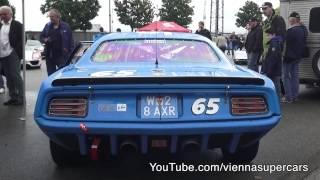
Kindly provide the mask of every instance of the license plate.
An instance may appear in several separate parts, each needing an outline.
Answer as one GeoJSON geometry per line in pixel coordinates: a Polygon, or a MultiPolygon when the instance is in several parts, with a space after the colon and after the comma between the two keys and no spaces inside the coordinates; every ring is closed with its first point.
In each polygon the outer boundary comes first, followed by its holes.
{"type": "Polygon", "coordinates": [[[155,96],[151,95],[149,96],[142,96],[141,99],[141,115],[142,119],[159,119],[157,118],[165,119],[169,119],[178,118],[178,109],[177,96],[167,95],[159,96],[155,96]]]}

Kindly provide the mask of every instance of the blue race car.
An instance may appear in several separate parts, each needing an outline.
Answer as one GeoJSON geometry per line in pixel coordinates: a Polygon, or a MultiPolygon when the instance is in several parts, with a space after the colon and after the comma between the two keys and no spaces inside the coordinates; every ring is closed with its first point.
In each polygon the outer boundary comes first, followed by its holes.
{"type": "Polygon", "coordinates": [[[264,76],[231,63],[219,49],[209,40],[199,35],[188,33],[154,32],[140,32],[136,33],[116,33],[107,35],[90,45],[81,46],[82,51],[74,53],[74,58],[70,64],[56,72],[43,82],[38,97],[34,115],[37,123],[41,129],[50,139],[50,148],[53,159],[58,166],[76,162],[83,157],[88,157],[93,160],[114,157],[125,152],[134,152],[138,154],[150,154],[158,152],[162,153],[177,154],[188,152],[202,152],[210,149],[221,148],[225,160],[230,162],[243,163],[251,162],[255,157],[258,151],[260,139],[279,122],[281,115],[279,103],[272,81],[264,76]]]}

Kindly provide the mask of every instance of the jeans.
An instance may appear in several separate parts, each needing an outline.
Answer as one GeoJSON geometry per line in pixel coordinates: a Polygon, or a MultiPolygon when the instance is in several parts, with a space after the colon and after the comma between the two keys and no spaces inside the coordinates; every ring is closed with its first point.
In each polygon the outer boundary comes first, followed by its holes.
{"type": "Polygon", "coordinates": [[[64,57],[60,56],[62,57],[55,58],[52,58],[46,57],[46,61],[47,71],[48,76],[49,76],[58,70],[65,65],[66,61],[64,57]]]}
{"type": "Polygon", "coordinates": [[[237,45],[236,45],[232,43],[231,44],[231,52],[233,59],[235,55],[235,51],[237,50],[237,45]]]}
{"type": "Polygon", "coordinates": [[[259,72],[258,66],[258,62],[260,58],[261,53],[251,52],[249,53],[248,54],[248,68],[254,71],[259,72]]]}
{"type": "Polygon", "coordinates": [[[275,77],[271,77],[269,78],[273,81],[278,97],[280,101],[281,93],[281,76],[276,76],[275,77]]]}
{"type": "Polygon", "coordinates": [[[230,50],[232,50],[232,43],[230,42],[227,47],[228,52],[227,53],[229,56],[230,54],[230,50]]]}
{"type": "Polygon", "coordinates": [[[0,88],[4,88],[4,80],[2,75],[0,73],[0,88]]]}
{"type": "Polygon", "coordinates": [[[283,78],[285,93],[285,97],[288,101],[292,101],[298,98],[299,90],[299,62],[289,63],[285,63],[284,61],[283,66],[283,78]]]}
{"type": "Polygon", "coordinates": [[[4,81],[2,72],[4,72],[2,70],[1,63],[0,61],[0,88],[4,88],[4,81]]]}
{"type": "Polygon", "coordinates": [[[2,67],[7,80],[7,86],[9,90],[9,95],[12,100],[24,101],[23,100],[23,82],[22,78],[20,74],[20,70],[21,64],[20,59],[14,50],[9,56],[5,57],[0,59],[0,69],[2,67]]]}
{"type": "Polygon", "coordinates": [[[220,46],[222,47],[219,47],[222,52],[225,53],[226,49],[226,47],[224,46],[220,46]]]}

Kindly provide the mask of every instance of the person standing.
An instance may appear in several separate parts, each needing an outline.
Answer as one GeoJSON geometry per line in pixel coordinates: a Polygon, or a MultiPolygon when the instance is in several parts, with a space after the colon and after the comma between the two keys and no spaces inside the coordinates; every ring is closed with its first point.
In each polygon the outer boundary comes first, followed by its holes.
{"type": "Polygon", "coordinates": [[[40,41],[45,44],[45,54],[46,58],[47,72],[48,76],[55,72],[60,68],[64,66],[74,47],[72,32],[70,27],[67,23],[62,21],[60,12],[56,9],[51,9],[48,15],[50,19],[50,22],[46,24],[40,36],[40,41]]]}
{"type": "Polygon", "coordinates": [[[204,22],[202,21],[201,20],[198,24],[199,28],[195,33],[203,36],[208,38],[208,39],[212,40],[211,34],[210,31],[204,28],[204,22]]]}
{"type": "Polygon", "coordinates": [[[235,55],[234,52],[238,47],[238,39],[239,39],[237,35],[236,36],[235,32],[231,32],[233,33],[231,34],[229,39],[231,44],[231,49],[232,57],[233,59],[235,55]]]}
{"type": "MultiPolygon", "coordinates": [[[[284,43],[286,31],[286,25],[284,20],[283,17],[280,16],[275,14],[275,11],[271,2],[264,2],[261,8],[263,12],[263,14],[268,18],[264,21],[263,26],[263,31],[265,32],[268,30],[274,31],[276,36],[279,36],[283,39],[282,42],[283,43],[284,43]]],[[[268,46],[267,45],[268,40],[264,39],[265,49],[267,53],[268,46]]],[[[283,44],[282,45],[282,51],[283,49],[283,44]]]]}
{"type": "Polygon", "coordinates": [[[259,71],[258,64],[260,58],[263,51],[263,31],[257,19],[255,18],[251,18],[249,22],[250,29],[251,29],[247,36],[245,44],[245,48],[247,52],[248,58],[248,68],[252,70],[257,72],[259,71]]]}
{"type": "Polygon", "coordinates": [[[93,41],[96,41],[97,40],[106,34],[104,31],[103,27],[100,27],[99,29],[99,33],[95,34],[93,37],[93,41]]]}
{"type": "Polygon", "coordinates": [[[276,91],[280,101],[281,93],[281,84],[280,84],[282,72],[282,52],[281,48],[282,42],[282,37],[278,36],[276,36],[276,33],[270,29],[266,31],[267,37],[269,39],[268,43],[269,47],[268,51],[266,52],[266,56],[261,69],[261,74],[263,74],[270,78],[273,82],[275,86],[276,91]]]}
{"type": "Polygon", "coordinates": [[[220,48],[223,53],[225,53],[225,52],[227,48],[227,39],[221,34],[223,33],[219,33],[218,38],[217,36],[216,43],[219,48],[220,48]]]}
{"type": "Polygon", "coordinates": [[[239,49],[241,52],[245,44],[245,40],[246,41],[243,35],[241,35],[239,39],[239,49]]]}
{"type": "Polygon", "coordinates": [[[286,46],[283,65],[283,77],[285,92],[285,97],[283,97],[282,102],[286,103],[290,103],[294,101],[297,101],[299,92],[299,63],[302,59],[307,35],[306,29],[300,22],[300,15],[296,12],[292,12],[289,17],[289,23],[291,27],[287,31],[286,42],[286,46]]]}
{"type": "Polygon", "coordinates": [[[227,55],[230,55],[231,46],[232,46],[230,41],[228,37],[226,37],[227,43],[227,55]]]}
{"type": "Polygon", "coordinates": [[[21,63],[23,46],[22,39],[23,28],[21,23],[13,19],[13,14],[12,9],[8,6],[0,6],[0,16],[1,20],[0,27],[0,65],[3,70],[7,80],[7,85],[9,92],[10,99],[3,104],[7,106],[10,105],[23,105],[23,82],[22,78],[20,74],[20,67],[21,63]]]}

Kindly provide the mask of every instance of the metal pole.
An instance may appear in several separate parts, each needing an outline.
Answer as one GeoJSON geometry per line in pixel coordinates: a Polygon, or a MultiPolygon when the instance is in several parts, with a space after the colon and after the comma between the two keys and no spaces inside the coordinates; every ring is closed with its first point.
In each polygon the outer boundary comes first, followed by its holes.
{"type": "Polygon", "coordinates": [[[112,22],[111,17],[111,0],[109,0],[109,32],[111,33],[112,30],[111,25],[111,20],[112,22]]]}
{"type": "Polygon", "coordinates": [[[22,0],[22,43],[23,63],[23,110],[22,115],[19,119],[22,121],[24,121],[26,120],[27,110],[26,93],[26,70],[25,53],[25,40],[26,42],[25,35],[25,5],[24,0],[22,0]]]}
{"type": "Polygon", "coordinates": [[[206,10],[207,0],[205,0],[204,3],[203,16],[203,20],[206,21],[206,10]]]}
{"type": "Polygon", "coordinates": [[[222,0],[222,35],[224,32],[224,0],[222,0]]]}
{"type": "Polygon", "coordinates": [[[211,0],[210,9],[210,33],[212,30],[212,16],[213,4],[213,0],[211,0]]]}
{"type": "Polygon", "coordinates": [[[219,30],[219,0],[216,0],[216,22],[215,26],[216,24],[215,29],[215,34],[217,37],[219,30]]]}

